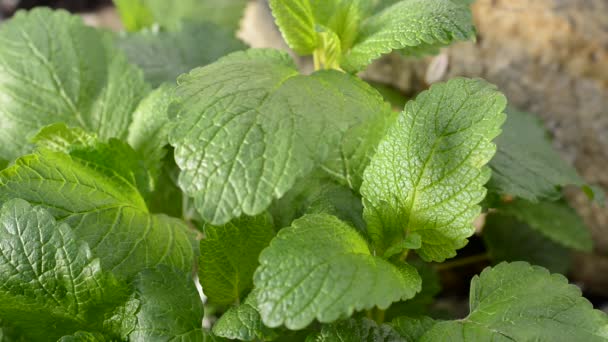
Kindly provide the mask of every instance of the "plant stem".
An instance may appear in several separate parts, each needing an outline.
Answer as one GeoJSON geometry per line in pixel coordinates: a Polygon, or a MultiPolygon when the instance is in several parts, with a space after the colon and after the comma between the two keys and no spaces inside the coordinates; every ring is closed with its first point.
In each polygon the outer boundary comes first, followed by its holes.
{"type": "Polygon", "coordinates": [[[482,254],[480,254],[467,257],[461,258],[451,261],[435,265],[435,269],[439,271],[444,270],[456,268],[480,262],[489,260],[489,256],[486,252],[482,254]]]}

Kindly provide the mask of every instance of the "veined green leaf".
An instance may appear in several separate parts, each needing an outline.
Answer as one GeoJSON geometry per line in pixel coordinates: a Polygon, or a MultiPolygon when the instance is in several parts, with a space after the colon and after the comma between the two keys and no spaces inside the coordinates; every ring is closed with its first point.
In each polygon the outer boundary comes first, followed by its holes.
{"type": "MultiPolygon", "coordinates": [[[[33,207],[25,201],[16,199],[4,203],[0,211],[0,281],[0,317],[18,327],[24,335],[36,340],[53,340],[81,329],[103,330],[103,321],[109,313],[127,297],[128,288],[118,283],[111,274],[103,272],[99,260],[94,258],[87,244],[77,239],[68,225],[64,223],[57,223],[50,213],[40,207],[33,207]]],[[[109,330],[106,334],[121,334],[109,330]]]]}
{"type": "Polygon", "coordinates": [[[436,323],[436,321],[428,317],[399,317],[393,320],[389,325],[403,338],[408,342],[413,341],[419,341],[423,335],[433,327],[436,323]]]}
{"type": "Polygon", "coordinates": [[[202,23],[186,22],[179,31],[169,31],[147,30],[135,33],[128,33],[117,37],[118,46],[124,51],[130,61],[143,69],[146,80],[156,87],[164,82],[174,83],[179,75],[197,67],[206,65],[231,52],[244,49],[245,45],[236,38],[233,33],[209,23],[202,23]]]}
{"type": "Polygon", "coordinates": [[[62,336],[57,342],[105,342],[106,340],[102,334],[98,333],[94,333],[82,331],[78,331],[72,335],[62,336]]]}
{"type": "Polygon", "coordinates": [[[243,217],[219,227],[208,225],[204,228],[205,238],[200,242],[199,278],[204,292],[211,302],[221,304],[231,304],[239,301],[253,286],[253,275],[258,265],[258,257],[260,253],[269,243],[275,235],[272,219],[269,214],[263,214],[256,217],[243,217]]]}
{"type": "Polygon", "coordinates": [[[573,285],[568,284],[567,279],[561,275],[551,274],[545,269],[522,262],[500,264],[483,272],[472,279],[470,294],[470,313],[466,318],[456,321],[439,322],[422,337],[421,341],[520,341],[524,340],[545,341],[605,341],[608,337],[608,317],[605,313],[593,309],[591,303],[581,296],[581,290],[573,285]]]}
{"type": "Polygon", "coordinates": [[[475,32],[470,9],[449,0],[403,0],[366,19],[361,25],[360,32],[351,49],[345,54],[342,66],[345,70],[352,72],[360,71],[377,58],[394,50],[409,48],[421,49],[431,46],[445,46],[457,40],[469,40],[474,38],[475,32]]]}
{"type": "Polygon", "coordinates": [[[420,290],[421,280],[415,269],[408,264],[394,265],[381,258],[372,255],[367,243],[355,229],[336,218],[325,214],[318,214],[305,216],[295,221],[290,228],[282,229],[260,256],[260,265],[254,277],[254,283],[258,291],[258,307],[264,323],[270,327],[277,327],[283,324],[288,328],[296,330],[304,328],[316,318],[323,323],[329,323],[349,316],[356,310],[370,309],[376,306],[384,310],[393,302],[413,297],[420,290]]]}
{"type": "Polygon", "coordinates": [[[136,187],[141,195],[146,197],[152,189],[150,177],[142,159],[127,143],[113,138],[106,142],[100,142],[96,135],[88,133],[77,127],[68,127],[62,123],[56,123],[43,128],[31,139],[36,148],[65,153],[77,158],[94,166],[100,171],[105,173],[110,178],[118,175],[132,185],[136,187]]]}
{"type": "MultiPolygon", "coordinates": [[[[205,220],[214,224],[222,224],[244,213],[253,216],[264,211],[274,198],[280,198],[291,188],[297,179],[307,174],[327,158],[335,159],[340,152],[342,138],[351,130],[366,124],[373,128],[375,122],[385,120],[387,106],[377,92],[363,82],[350,75],[335,71],[321,71],[309,76],[300,76],[288,54],[272,50],[250,50],[245,52],[235,53],[209,66],[197,69],[179,79],[177,93],[180,106],[176,124],[170,135],[170,142],[175,148],[176,161],[181,170],[179,184],[187,195],[194,197],[197,210],[205,220]]],[[[355,155],[367,155],[372,148],[346,148],[355,155]]],[[[368,157],[352,157],[353,164],[367,163],[368,157]]]]}
{"type": "Polygon", "coordinates": [[[506,121],[503,134],[495,140],[498,148],[495,158],[489,163],[493,171],[492,178],[488,185],[489,190],[505,195],[516,196],[534,202],[544,199],[555,200],[561,197],[560,188],[567,185],[574,185],[589,188],[573,167],[566,163],[552,146],[545,129],[539,119],[530,114],[510,109],[506,121]]]}
{"type": "Polygon", "coordinates": [[[378,250],[383,251],[404,239],[406,235],[416,233],[422,237],[422,247],[416,251],[425,261],[441,261],[455,255],[455,251],[465,245],[468,237],[474,233],[472,222],[480,212],[479,204],[485,196],[486,190],[483,186],[490,177],[490,170],[486,165],[496,151],[492,141],[500,132],[506,100],[493,86],[481,80],[455,79],[445,83],[437,84],[408,103],[404,111],[381,143],[370,165],[365,172],[361,192],[364,198],[365,216],[370,234],[378,250]]]}
{"type": "Polygon", "coordinates": [[[309,0],[270,0],[269,3],[278,26],[282,33],[285,40],[290,47],[299,54],[304,55],[312,54],[315,49],[318,45],[318,39],[314,24],[316,24],[313,9],[309,0]]]}
{"type": "Polygon", "coordinates": [[[389,324],[383,324],[379,325],[375,322],[366,318],[350,319],[341,321],[323,326],[321,332],[308,338],[307,341],[314,342],[402,342],[406,342],[389,324]]]}
{"type": "Polygon", "coordinates": [[[126,139],[128,126],[131,120],[131,114],[147,90],[141,71],[127,62],[125,56],[113,47],[111,38],[90,27],[85,26],[80,18],[63,11],[52,11],[48,9],[35,9],[29,12],[20,12],[0,27],[0,91],[3,95],[0,99],[0,157],[11,160],[29,151],[28,136],[46,125],[61,122],[95,133],[103,140],[114,137],[126,139]]]}
{"type": "Polygon", "coordinates": [[[134,282],[136,296],[142,304],[137,314],[137,324],[134,330],[129,334],[129,341],[184,341],[201,342],[205,341],[205,334],[202,328],[202,322],[204,311],[202,301],[197,291],[189,272],[183,272],[163,265],[142,271],[136,278],[134,282]]]}
{"type": "Polygon", "coordinates": [[[110,170],[66,154],[45,150],[18,159],[14,165],[0,172],[0,204],[16,197],[43,206],[60,222],[65,222],[73,228],[76,237],[88,243],[94,253],[100,257],[102,267],[122,277],[130,278],[144,268],[161,264],[169,264],[186,271],[190,270],[193,260],[193,251],[191,241],[185,225],[182,221],[162,215],[149,215],[145,203],[135,186],[116,173],[111,176],[110,170]]]}
{"type": "Polygon", "coordinates": [[[213,333],[217,336],[233,340],[247,341],[262,340],[268,340],[277,335],[273,330],[263,325],[260,315],[257,308],[257,291],[254,289],[247,297],[243,303],[237,306],[232,307],[220,317],[213,327],[213,333]]]}

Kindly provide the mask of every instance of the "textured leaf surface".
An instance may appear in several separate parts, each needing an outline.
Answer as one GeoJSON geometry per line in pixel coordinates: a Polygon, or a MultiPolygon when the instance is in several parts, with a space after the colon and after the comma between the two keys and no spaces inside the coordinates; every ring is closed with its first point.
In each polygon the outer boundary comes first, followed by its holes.
{"type": "Polygon", "coordinates": [[[209,66],[197,69],[179,79],[177,93],[180,103],[177,124],[170,135],[170,142],[175,148],[176,162],[182,171],[179,182],[184,192],[193,197],[199,212],[206,221],[216,224],[222,224],[244,213],[251,216],[259,214],[269,206],[273,198],[279,198],[292,187],[296,179],[308,173],[325,159],[337,154],[342,137],[350,128],[366,122],[374,122],[385,113],[377,111],[385,105],[382,98],[369,86],[352,76],[334,71],[322,71],[309,76],[299,76],[291,59],[287,54],[274,50],[251,50],[233,54],[209,66]]]}
{"type": "Polygon", "coordinates": [[[254,272],[258,265],[258,257],[260,253],[269,243],[275,235],[271,215],[263,214],[256,217],[244,217],[234,220],[223,226],[209,226],[204,227],[205,237],[200,243],[199,278],[205,294],[211,302],[221,304],[231,304],[239,301],[252,288],[254,272]]]}
{"type": "Polygon", "coordinates": [[[514,216],[553,241],[567,247],[582,251],[591,251],[593,246],[593,242],[590,231],[585,225],[581,217],[566,203],[561,201],[557,202],[546,202],[533,203],[522,200],[519,200],[500,207],[498,212],[514,216]]]}
{"type": "Polygon", "coordinates": [[[359,319],[350,319],[323,326],[322,331],[315,336],[311,337],[306,341],[317,342],[407,342],[389,325],[385,324],[379,325],[375,322],[366,318],[359,319]]]}
{"type": "Polygon", "coordinates": [[[93,258],[88,245],[78,240],[68,225],[56,222],[50,213],[40,207],[33,207],[25,201],[17,199],[4,203],[0,211],[0,312],[0,317],[18,326],[26,335],[37,340],[55,339],[82,328],[101,329],[105,314],[125,296],[125,291],[109,274],[102,272],[99,260],[93,258]]]}
{"type": "Polygon", "coordinates": [[[172,102],[172,96],[173,88],[168,85],[163,85],[150,93],[138,106],[133,115],[133,120],[129,127],[129,132],[127,140],[131,147],[143,158],[143,162],[146,168],[150,173],[152,178],[156,179],[159,175],[163,166],[163,160],[167,151],[169,127],[169,109],[172,102]]]}
{"type": "Polygon", "coordinates": [[[424,317],[410,318],[412,317],[399,317],[393,320],[389,325],[403,338],[408,342],[413,341],[419,341],[421,337],[435,325],[436,321],[431,318],[422,316],[424,317]]]}
{"type": "Polygon", "coordinates": [[[503,341],[520,341],[524,340],[545,341],[605,341],[608,336],[608,318],[605,313],[593,309],[592,305],[582,296],[578,287],[568,284],[566,277],[556,274],[551,274],[545,269],[522,262],[504,263],[485,270],[478,276],[474,277],[471,283],[470,300],[470,314],[464,319],[457,321],[439,322],[427,333],[423,336],[422,341],[480,341],[484,340],[503,341]]]}
{"type": "Polygon", "coordinates": [[[532,264],[544,267],[555,273],[559,273],[566,274],[572,264],[571,253],[567,248],[551,240],[525,223],[518,220],[511,216],[497,213],[493,213],[487,216],[485,225],[483,229],[483,238],[490,257],[494,263],[499,263],[505,261],[526,261],[532,264]]]}
{"type": "Polygon", "coordinates": [[[368,18],[361,24],[360,33],[350,51],[346,53],[342,66],[349,71],[360,71],[375,59],[394,50],[406,48],[421,48],[431,46],[444,46],[458,40],[469,40],[475,37],[475,29],[473,25],[471,12],[467,7],[457,4],[449,0],[403,0],[368,18]]]}
{"type": "Polygon", "coordinates": [[[275,336],[275,332],[263,325],[262,320],[257,308],[257,291],[253,290],[242,304],[231,308],[223,314],[213,326],[213,333],[217,336],[229,339],[245,341],[264,340],[268,340],[275,336]]]}
{"type": "Polygon", "coordinates": [[[403,316],[417,317],[428,314],[430,306],[435,302],[435,298],[441,290],[441,285],[438,272],[431,265],[421,262],[413,262],[412,265],[415,266],[422,280],[422,290],[412,298],[407,300],[392,304],[385,312],[385,319],[389,320],[396,317],[403,316]]]}
{"type": "Polygon", "coordinates": [[[297,53],[303,55],[307,55],[312,54],[318,44],[318,38],[315,29],[315,19],[313,9],[309,0],[270,0],[269,3],[278,26],[287,44],[297,53]]]}
{"type": "Polygon", "coordinates": [[[80,18],[63,11],[52,11],[48,9],[36,9],[29,12],[21,12],[0,27],[0,91],[3,95],[0,99],[0,157],[11,160],[27,152],[27,137],[42,127],[57,122],[63,122],[70,126],[76,126],[95,133],[103,140],[111,137],[126,138],[131,115],[137,104],[147,90],[140,70],[127,63],[125,56],[112,47],[111,39],[92,28],[85,26],[80,18]]]}
{"type": "Polygon", "coordinates": [[[57,342],[105,342],[106,340],[102,334],[82,331],[78,331],[72,335],[62,336],[57,342]]]}
{"type": "Polygon", "coordinates": [[[117,174],[110,177],[107,169],[102,169],[88,162],[60,153],[48,151],[43,151],[35,154],[19,158],[14,165],[0,173],[0,203],[13,198],[21,198],[45,207],[58,221],[68,223],[74,230],[76,237],[87,242],[95,254],[99,256],[104,270],[112,271],[121,276],[130,277],[145,267],[151,267],[161,263],[173,265],[184,270],[191,270],[193,251],[187,228],[182,221],[162,215],[149,215],[144,200],[133,185],[117,174]]]}
{"type": "Polygon", "coordinates": [[[342,220],[351,224],[361,232],[365,234],[365,223],[363,219],[363,208],[360,196],[349,188],[343,185],[337,184],[334,180],[329,178],[324,172],[318,169],[305,177],[297,181],[294,185],[284,196],[279,199],[274,201],[269,210],[273,216],[275,227],[281,228],[289,226],[295,219],[307,214],[311,214],[324,213],[336,216],[342,220]]]}
{"type": "Polygon", "coordinates": [[[290,329],[301,329],[311,323],[315,318],[324,323],[332,322],[340,318],[348,317],[356,310],[370,309],[376,306],[385,309],[393,302],[413,297],[420,290],[421,280],[415,269],[407,264],[396,266],[372,255],[366,242],[356,230],[333,216],[318,214],[305,216],[295,221],[290,228],[282,229],[260,256],[260,265],[254,277],[255,286],[258,290],[258,307],[265,324],[270,327],[276,327],[283,324],[290,329]]]}
{"type": "Polygon", "coordinates": [[[568,185],[585,186],[584,182],[573,167],[566,163],[552,146],[545,129],[539,119],[530,114],[513,110],[509,110],[503,133],[495,140],[498,148],[495,158],[490,163],[493,173],[492,178],[488,185],[489,189],[500,194],[519,197],[534,202],[544,199],[554,200],[561,197],[561,192],[559,188],[568,185]]]}
{"type": "Polygon", "coordinates": [[[245,48],[244,44],[235,38],[234,34],[211,24],[187,22],[179,31],[167,31],[149,30],[123,35],[117,38],[119,46],[125,53],[130,61],[143,69],[147,81],[156,86],[164,82],[174,83],[179,75],[197,67],[206,65],[231,52],[245,48]]]}
{"type": "Polygon", "coordinates": [[[381,251],[401,241],[406,234],[416,233],[422,237],[422,247],[416,251],[425,260],[441,261],[455,255],[455,251],[466,244],[466,238],[473,234],[472,222],[481,210],[478,204],[485,196],[486,191],[483,186],[490,177],[490,169],[485,166],[494,154],[495,148],[491,141],[500,133],[500,126],[504,119],[505,98],[492,86],[480,80],[455,79],[445,83],[437,84],[408,103],[404,111],[381,143],[370,165],[365,172],[361,192],[365,200],[365,216],[372,239],[381,251]]]}
{"type": "Polygon", "coordinates": [[[209,22],[233,31],[237,31],[248,0],[224,0],[220,1],[212,0],[181,0],[177,1],[155,0],[113,0],[116,4],[124,24],[130,31],[137,31],[144,28],[149,27],[151,23],[157,23],[162,27],[173,31],[179,30],[184,21],[209,22]]]}
{"type": "Polygon", "coordinates": [[[203,305],[189,272],[182,272],[162,265],[156,268],[145,270],[138,275],[134,283],[137,297],[142,304],[137,314],[137,326],[129,336],[129,341],[181,341],[186,342],[205,341],[205,335],[202,329],[202,321],[204,312],[203,305]]]}

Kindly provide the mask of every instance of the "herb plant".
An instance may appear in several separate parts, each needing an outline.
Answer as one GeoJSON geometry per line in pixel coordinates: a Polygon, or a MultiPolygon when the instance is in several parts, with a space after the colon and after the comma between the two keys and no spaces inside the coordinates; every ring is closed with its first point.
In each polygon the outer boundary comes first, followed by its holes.
{"type": "Polygon", "coordinates": [[[0,159],[4,160],[0,177],[0,341],[220,341],[224,340],[323,341],[600,341],[608,339],[608,316],[597,310],[560,273],[567,273],[570,250],[591,251],[592,241],[580,218],[561,198],[561,187],[574,184],[599,201],[601,192],[589,186],[553,151],[540,122],[529,114],[507,109],[507,99],[492,85],[480,79],[458,78],[431,86],[395,113],[378,91],[355,75],[374,60],[391,51],[417,56],[435,52],[453,42],[475,38],[468,0],[269,0],[272,11],[287,43],[296,54],[313,56],[315,72],[304,76],[288,53],[270,49],[248,49],[233,36],[246,1],[205,1],[115,0],[128,32],[117,34],[85,26],[80,19],[65,12],[40,9],[20,13],[0,26],[0,159]],[[437,271],[475,235],[474,220],[483,212],[488,215],[480,233],[493,264],[471,280],[469,313],[465,318],[437,316],[430,306],[440,290],[437,271]],[[205,296],[203,301],[194,283],[199,281],[205,296]]]}

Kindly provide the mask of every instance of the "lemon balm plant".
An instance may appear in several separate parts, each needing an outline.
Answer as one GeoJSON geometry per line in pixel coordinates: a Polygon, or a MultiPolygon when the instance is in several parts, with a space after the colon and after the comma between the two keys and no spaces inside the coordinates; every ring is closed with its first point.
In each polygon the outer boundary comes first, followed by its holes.
{"type": "Polygon", "coordinates": [[[4,161],[0,175],[0,341],[203,341],[207,340],[410,341],[484,341],[489,340],[598,341],[608,339],[608,317],[595,309],[565,277],[569,250],[591,250],[591,238],[574,211],[561,200],[562,186],[577,185],[592,197],[598,195],[553,151],[539,122],[528,114],[506,109],[506,97],[484,80],[460,78],[436,84],[407,103],[401,113],[394,112],[381,94],[355,75],[374,60],[394,50],[409,56],[431,53],[455,41],[475,38],[468,0],[348,0],[270,0],[270,6],[286,42],[298,54],[312,56],[316,71],[303,76],[288,53],[270,49],[248,49],[233,36],[246,1],[205,1],[115,0],[128,33],[116,34],[84,26],[80,19],[65,12],[43,9],[21,12],[0,27],[0,156],[4,161]],[[482,234],[490,258],[495,264],[471,280],[470,312],[464,319],[438,320],[428,309],[438,291],[436,265],[456,256],[475,232],[473,222],[483,211],[489,212],[482,234]],[[204,304],[192,278],[200,282],[206,299],[204,304]],[[204,311],[211,326],[203,328],[204,311]]]}

